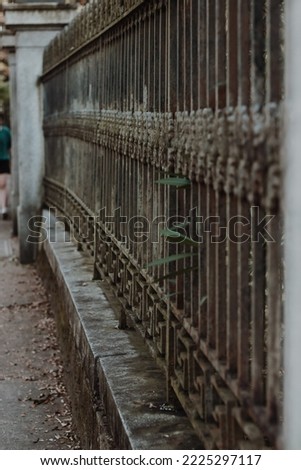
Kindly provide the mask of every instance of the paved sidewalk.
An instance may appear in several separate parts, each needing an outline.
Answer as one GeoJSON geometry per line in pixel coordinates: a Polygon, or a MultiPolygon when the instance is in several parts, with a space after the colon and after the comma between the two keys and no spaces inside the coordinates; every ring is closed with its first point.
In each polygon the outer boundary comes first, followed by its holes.
{"type": "Polygon", "coordinates": [[[72,432],[71,415],[66,392],[62,382],[63,370],[54,332],[54,323],[46,293],[34,266],[21,266],[18,260],[18,240],[11,237],[11,222],[0,220],[0,387],[0,449],[79,449],[76,437],[72,432]]]}

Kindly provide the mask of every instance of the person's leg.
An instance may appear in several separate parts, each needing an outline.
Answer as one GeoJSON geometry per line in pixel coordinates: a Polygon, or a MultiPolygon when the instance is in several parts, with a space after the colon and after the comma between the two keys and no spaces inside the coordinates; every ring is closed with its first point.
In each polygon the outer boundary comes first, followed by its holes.
{"type": "Polygon", "coordinates": [[[7,198],[8,200],[7,187],[8,177],[9,175],[5,173],[1,173],[3,174],[0,174],[0,207],[2,215],[7,213],[7,198]]]}

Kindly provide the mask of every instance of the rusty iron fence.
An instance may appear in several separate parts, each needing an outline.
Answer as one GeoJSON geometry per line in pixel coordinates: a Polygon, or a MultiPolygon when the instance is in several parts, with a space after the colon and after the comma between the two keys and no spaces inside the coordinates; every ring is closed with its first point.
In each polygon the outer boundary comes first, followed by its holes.
{"type": "Polygon", "coordinates": [[[45,202],[68,218],[80,248],[86,250],[95,259],[95,276],[108,278],[120,301],[123,315],[143,336],[166,377],[168,398],[177,397],[205,447],[209,449],[256,448],[281,447],[282,398],[282,300],[283,296],[280,151],[281,141],[281,103],[283,91],[283,0],[94,0],[82,9],[70,25],[50,43],[44,54],[44,123],[46,163],[45,202]]]}

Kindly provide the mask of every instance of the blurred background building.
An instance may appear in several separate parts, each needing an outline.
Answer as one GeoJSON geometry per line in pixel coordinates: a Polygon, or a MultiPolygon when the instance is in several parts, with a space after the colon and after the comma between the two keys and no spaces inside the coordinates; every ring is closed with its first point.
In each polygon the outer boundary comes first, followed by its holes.
{"type": "MultiPolygon", "coordinates": [[[[5,113],[6,119],[8,123],[9,119],[9,86],[8,82],[9,78],[9,73],[8,58],[7,51],[0,47],[0,111],[5,113]]],[[[4,20],[3,5],[8,2],[5,0],[0,0],[0,30],[1,34],[5,29],[4,20]]]]}
{"type": "Polygon", "coordinates": [[[29,262],[35,258],[35,248],[26,242],[28,222],[34,214],[39,213],[42,203],[42,184],[44,168],[43,149],[43,109],[42,90],[39,82],[43,66],[43,55],[44,49],[49,43],[72,19],[78,12],[77,4],[72,1],[18,1],[14,2],[1,0],[1,18],[0,51],[1,55],[0,74],[0,111],[5,112],[6,123],[12,130],[11,193],[9,208],[13,224],[13,233],[20,235],[20,257],[23,262],[29,262]]]}

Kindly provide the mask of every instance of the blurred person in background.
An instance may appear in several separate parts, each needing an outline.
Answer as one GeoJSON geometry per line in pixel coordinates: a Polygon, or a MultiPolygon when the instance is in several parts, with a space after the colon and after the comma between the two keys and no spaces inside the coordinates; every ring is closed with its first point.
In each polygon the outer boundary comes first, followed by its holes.
{"type": "Polygon", "coordinates": [[[5,220],[8,216],[8,182],[10,171],[10,160],[11,138],[11,134],[9,128],[4,125],[4,115],[0,112],[0,215],[5,220]]]}

